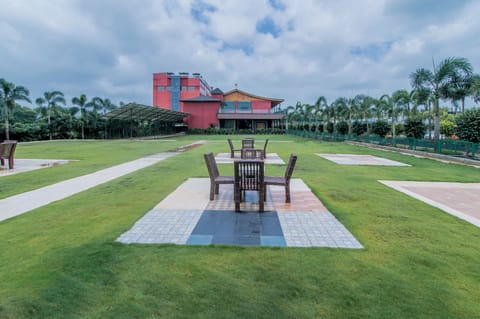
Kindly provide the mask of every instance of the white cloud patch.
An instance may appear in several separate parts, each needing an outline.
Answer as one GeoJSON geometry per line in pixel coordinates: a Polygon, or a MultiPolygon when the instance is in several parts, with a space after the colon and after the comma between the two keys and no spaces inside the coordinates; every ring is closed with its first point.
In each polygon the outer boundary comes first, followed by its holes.
{"type": "Polygon", "coordinates": [[[480,60],[478,44],[480,3],[476,1],[393,0],[339,1],[321,0],[283,1],[279,0],[247,1],[221,0],[160,1],[156,0],[130,1],[122,0],[82,1],[0,0],[0,49],[1,77],[29,88],[34,99],[48,90],[61,90],[69,98],[85,93],[90,97],[97,96],[110,98],[113,102],[130,101],[151,104],[152,72],[200,72],[212,86],[228,91],[237,83],[239,87],[255,94],[286,99],[284,106],[293,105],[298,101],[313,103],[321,94],[331,101],[341,96],[349,97],[358,94],[382,95],[400,89],[410,89],[408,75],[419,67],[430,67],[432,59],[439,60],[453,55],[468,58],[475,68],[480,68],[480,60]]]}

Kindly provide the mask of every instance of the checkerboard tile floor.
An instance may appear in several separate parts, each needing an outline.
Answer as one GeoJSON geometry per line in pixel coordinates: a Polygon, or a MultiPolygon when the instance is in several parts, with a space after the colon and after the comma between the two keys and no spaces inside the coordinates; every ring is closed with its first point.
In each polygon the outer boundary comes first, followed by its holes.
{"type": "Polygon", "coordinates": [[[254,192],[247,192],[245,200],[241,205],[242,212],[236,213],[234,209],[232,185],[221,185],[220,190],[214,201],[209,201],[209,178],[191,178],[181,185],[154,208],[134,224],[131,229],[120,236],[117,241],[124,243],[167,243],[197,245],[224,244],[259,246],[322,247],[347,248],[358,249],[363,247],[347,229],[329,212],[321,202],[300,179],[293,179],[291,183],[291,203],[285,203],[284,188],[279,186],[268,187],[264,213],[258,213],[258,195],[254,192]]]}

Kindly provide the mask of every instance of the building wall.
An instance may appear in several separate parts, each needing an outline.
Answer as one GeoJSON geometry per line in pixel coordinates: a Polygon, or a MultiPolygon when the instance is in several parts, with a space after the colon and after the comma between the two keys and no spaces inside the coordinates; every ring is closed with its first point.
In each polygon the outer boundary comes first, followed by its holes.
{"type": "Polygon", "coordinates": [[[196,97],[202,95],[211,96],[210,89],[207,82],[200,76],[191,76],[187,74],[159,73],[153,73],[153,106],[154,106],[166,109],[172,109],[184,112],[183,103],[179,100],[196,97]],[[179,77],[179,98],[172,102],[172,77],[179,77]],[[179,105],[177,110],[174,105],[179,105]]]}
{"type": "Polygon", "coordinates": [[[220,102],[184,102],[183,104],[184,112],[191,114],[186,120],[187,123],[190,128],[208,128],[212,124],[217,127],[219,124],[217,117],[218,108],[220,107],[220,102]]]}

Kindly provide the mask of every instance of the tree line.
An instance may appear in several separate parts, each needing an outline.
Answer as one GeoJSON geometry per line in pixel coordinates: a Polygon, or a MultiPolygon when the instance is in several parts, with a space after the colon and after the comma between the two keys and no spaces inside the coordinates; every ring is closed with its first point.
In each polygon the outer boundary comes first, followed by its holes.
{"type": "MultiPolygon", "coordinates": [[[[369,134],[373,133],[384,136],[390,134],[394,137],[405,132],[407,136],[423,138],[426,129],[430,138],[433,128],[433,139],[438,141],[441,131],[447,136],[453,136],[456,132],[459,137],[468,136],[464,131],[458,132],[458,123],[465,123],[465,117],[473,117],[473,123],[480,112],[475,109],[465,112],[465,100],[470,96],[476,104],[480,102],[480,75],[474,74],[472,65],[467,59],[452,57],[444,60],[437,64],[433,63],[433,69],[419,68],[410,74],[410,79],[412,90],[398,90],[390,94],[385,94],[377,98],[361,94],[351,98],[340,97],[329,104],[324,96],[320,96],[314,104],[304,104],[299,102],[294,106],[290,106],[285,110],[287,127],[314,131],[347,134],[369,134]],[[440,100],[450,100],[459,116],[449,115],[445,108],[440,107],[440,100]],[[457,121],[457,117],[463,120],[457,121]]],[[[476,128],[473,124],[468,126],[470,130],[476,128]]],[[[473,134],[480,136],[480,132],[473,134]]],[[[476,129],[480,131],[480,125],[476,129]]],[[[478,143],[474,138],[473,142],[478,143]]]]}
{"type": "MultiPolygon", "coordinates": [[[[0,136],[4,134],[4,139],[37,140],[43,139],[82,138],[107,138],[107,123],[103,115],[118,107],[107,98],[94,97],[89,100],[85,94],[72,98],[70,106],[68,105],[63,93],[59,91],[47,91],[42,96],[35,99],[36,108],[32,108],[20,105],[20,101],[32,103],[29,94],[29,90],[23,86],[18,86],[2,78],[0,82],[0,116],[3,120],[0,136]]],[[[120,101],[120,106],[124,105],[120,101]]]]}

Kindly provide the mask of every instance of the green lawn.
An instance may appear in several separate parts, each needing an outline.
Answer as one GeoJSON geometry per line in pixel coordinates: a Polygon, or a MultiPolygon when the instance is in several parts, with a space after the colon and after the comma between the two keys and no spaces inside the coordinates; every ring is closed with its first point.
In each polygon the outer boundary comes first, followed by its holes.
{"type": "MultiPolygon", "coordinates": [[[[80,160],[66,165],[1,178],[0,193],[2,198],[151,154],[169,150],[202,139],[209,143],[66,199],[0,223],[0,318],[426,318],[480,318],[480,229],[426,204],[378,183],[379,179],[396,180],[480,182],[480,169],[338,143],[329,143],[284,136],[270,136],[268,151],[277,153],[286,161],[291,151],[299,155],[294,177],[303,179],[328,208],[366,248],[359,250],[320,248],[285,248],[217,246],[127,245],[113,242],[117,237],[189,177],[208,176],[202,154],[208,152],[229,152],[225,136],[184,136],[173,140],[131,141],[47,142],[18,145],[16,156],[20,158],[55,158],[80,160]],[[341,166],[314,155],[314,153],[345,153],[372,154],[413,165],[408,167],[341,166]]],[[[268,166],[269,174],[283,174],[284,166],[268,166]]],[[[232,165],[220,165],[221,173],[232,174],[232,165]]],[[[241,136],[232,136],[238,146],[241,136]]]]}

